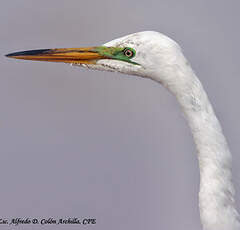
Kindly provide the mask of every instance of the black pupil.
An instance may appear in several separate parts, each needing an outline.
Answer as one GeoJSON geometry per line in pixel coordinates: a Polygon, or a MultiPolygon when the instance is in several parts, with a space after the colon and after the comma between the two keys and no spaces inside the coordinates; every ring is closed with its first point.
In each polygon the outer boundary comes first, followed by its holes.
{"type": "Polygon", "coordinates": [[[126,50],[125,53],[125,54],[127,57],[131,57],[133,54],[134,53],[130,50],[126,50]]]}

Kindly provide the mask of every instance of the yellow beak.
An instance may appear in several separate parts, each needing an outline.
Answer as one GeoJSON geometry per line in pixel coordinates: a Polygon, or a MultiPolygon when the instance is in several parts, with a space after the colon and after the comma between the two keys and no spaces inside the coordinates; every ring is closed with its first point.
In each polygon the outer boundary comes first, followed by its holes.
{"type": "Polygon", "coordinates": [[[95,49],[97,47],[89,47],[85,48],[67,48],[51,49],[47,49],[33,50],[18,52],[7,54],[6,56],[10,58],[29,60],[38,61],[59,62],[69,63],[76,64],[95,64],[97,60],[102,59],[103,59],[109,58],[101,54],[95,49]]]}

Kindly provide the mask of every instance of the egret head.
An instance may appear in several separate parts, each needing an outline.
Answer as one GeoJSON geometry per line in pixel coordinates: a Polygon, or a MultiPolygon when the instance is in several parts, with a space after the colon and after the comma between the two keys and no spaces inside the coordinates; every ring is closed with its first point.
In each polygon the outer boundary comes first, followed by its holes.
{"type": "Polygon", "coordinates": [[[176,55],[180,49],[176,42],[164,35],[160,33],[152,31],[146,31],[128,35],[111,41],[101,46],[82,48],[45,49],[25,51],[13,53],[6,55],[8,57],[20,59],[40,61],[62,62],[89,68],[94,69],[119,72],[126,74],[136,75],[144,77],[152,77],[157,70],[159,75],[159,69],[163,71],[170,65],[174,64],[176,55]]]}

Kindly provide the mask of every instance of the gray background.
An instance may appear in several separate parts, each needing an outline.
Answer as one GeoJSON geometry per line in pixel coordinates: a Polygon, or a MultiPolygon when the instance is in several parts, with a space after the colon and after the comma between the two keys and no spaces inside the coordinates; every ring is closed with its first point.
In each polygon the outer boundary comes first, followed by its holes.
{"type": "MultiPolygon", "coordinates": [[[[234,157],[233,168],[237,203],[240,207],[239,161],[240,112],[239,105],[240,92],[239,47],[239,1],[235,0],[224,1],[218,0],[205,1],[179,0],[90,1],[70,0],[43,0],[39,1],[27,0],[2,0],[0,7],[0,66],[1,70],[0,83],[0,184],[0,218],[24,217],[53,218],[67,217],[96,218],[98,223],[94,226],[29,226],[11,227],[11,229],[88,229],[109,230],[136,229],[140,230],[151,229],[174,230],[201,229],[198,207],[198,198],[199,176],[195,147],[188,127],[174,97],[161,86],[149,80],[114,73],[90,71],[64,64],[32,62],[4,58],[4,54],[15,51],[40,48],[75,47],[99,45],[115,38],[134,32],[146,30],[155,30],[166,34],[180,43],[186,55],[207,91],[222,125],[234,157]]],[[[1,229],[10,229],[9,225],[5,227],[0,226],[1,229]]]]}

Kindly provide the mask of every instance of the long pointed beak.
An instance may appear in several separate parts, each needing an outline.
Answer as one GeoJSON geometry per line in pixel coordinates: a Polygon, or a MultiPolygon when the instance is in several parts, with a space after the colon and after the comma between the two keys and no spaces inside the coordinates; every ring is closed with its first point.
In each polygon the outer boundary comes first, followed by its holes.
{"type": "Polygon", "coordinates": [[[38,61],[59,62],[69,63],[76,64],[95,64],[97,60],[102,59],[104,59],[109,58],[98,52],[97,47],[88,47],[86,48],[67,48],[51,49],[47,49],[33,50],[18,52],[8,54],[5,56],[11,58],[20,59],[38,61]]]}

